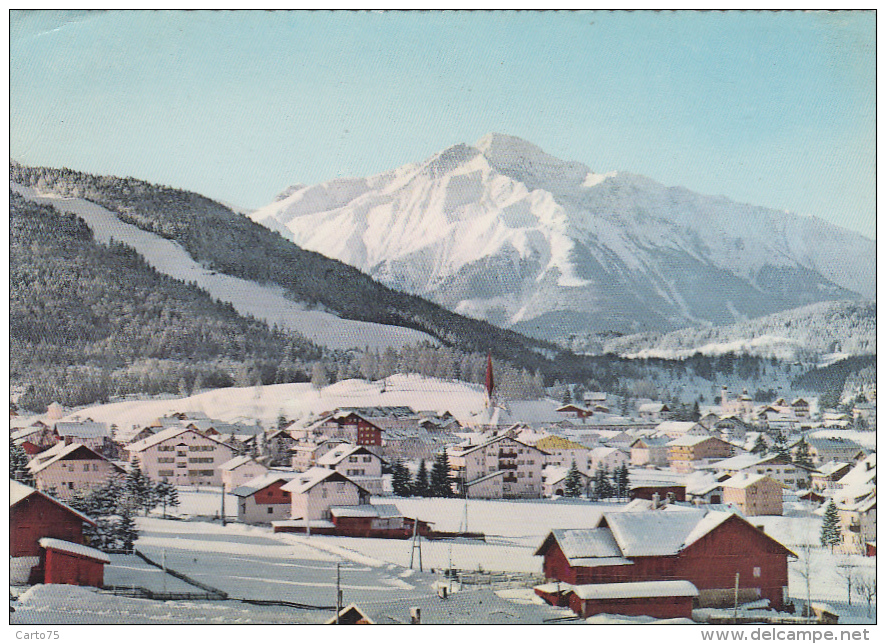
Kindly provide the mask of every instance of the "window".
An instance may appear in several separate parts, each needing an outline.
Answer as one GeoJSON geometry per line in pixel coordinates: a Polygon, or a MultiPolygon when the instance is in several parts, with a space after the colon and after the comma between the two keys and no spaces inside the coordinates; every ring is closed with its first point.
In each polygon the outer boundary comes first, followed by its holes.
{"type": "Polygon", "coordinates": [[[761,568],[759,567],[754,567],[753,570],[753,576],[758,579],[761,575],[761,568]]]}
{"type": "Polygon", "coordinates": [[[326,487],[324,486],[322,489],[322,498],[327,498],[328,492],[326,487]]]}
{"type": "Polygon", "coordinates": [[[92,466],[92,470],[94,471],[98,471],[98,466],[97,464],[93,464],[92,466]]]}
{"type": "Polygon", "coordinates": [[[161,477],[170,477],[174,474],[173,470],[159,470],[157,474],[161,477]]]}
{"type": "Polygon", "coordinates": [[[87,463],[83,465],[83,470],[84,472],[88,472],[90,469],[89,465],[91,465],[87,463]]]}
{"type": "Polygon", "coordinates": [[[211,477],[214,476],[214,470],[200,470],[201,476],[207,477],[211,477]]]}
{"type": "Polygon", "coordinates": [[[267,509],[267,513],[270,514],[274,513],[273,512],[273,506],[269,506],[267,509]]]}
{"type": "Polygon", "coordinates": [[[348,462],[354,463],[358,462],[358,457],[356,456],[350,456],[348,460],[350,461],[348,462]]]}
{"type": "Polygon", "coordinates": [[[177,463],[176,467],[179,469],[187,468],[187,463],[181,462],[182,463],[177,463]]]}
{"type": "Polygon", "coordinates": [[[69,491],[74,489],[74,484],[73,482],[69,482],[67,483],[69,491]]]}
{"type": "Polygon", "coordinates": [[[371,456],[364,456],[362,461],[368,463],[371,462],[372,458],[371,456]]]}

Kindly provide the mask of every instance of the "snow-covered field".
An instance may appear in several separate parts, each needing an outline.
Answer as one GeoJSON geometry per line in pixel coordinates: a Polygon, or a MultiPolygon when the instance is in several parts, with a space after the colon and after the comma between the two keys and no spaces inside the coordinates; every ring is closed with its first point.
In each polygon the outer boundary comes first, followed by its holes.
{"type": "Polygon", "coordinates": [[[450,412],[462,423],[469,422],[472,415],[481,411],[485,404],[485,395],[481,386],[457,381],[447,381],[413,375],[395,375],[388,378],[385,383],[346,379],[317,391],[310,383],[290,383],[257,387],[216,389],[181,398],[169,397],[144,400],[128,400],[78,409],[65,418],[91,418],[98,422],[113,423],[122,428],[147,424],[162,416],[177,412],[203,412],[212,419],[228,422],[260,420],[265,427],[274,427],[281,413],[289,419],[297,419],[345,406],[409,406],[418,411],[450,412]]]}
{"type": "Polygon", "coordinates": [[[436,344],[436,340],[424,333],[404,328],[342,319],[328,313],[312,310],[285,297],[283,289],[266,287],[246,280],[208,270],[193,260],[179,244],[125,223],[109,211],[89,201],[39,193],[33,189],[10,182],[11,189],[33,202],[53,206],[62,211],[73,213],[82,218],[93,231],[96,242],[107,243],[112,239],[132,247],[156,270],[184,282],[194,282],[214,298],[230,303],[242,315],[249,315],[273,325],[300,333],[317,344],[333,349],[370,348],[383,350],[388,347],[398,348],[426,341],[436,344]]]}

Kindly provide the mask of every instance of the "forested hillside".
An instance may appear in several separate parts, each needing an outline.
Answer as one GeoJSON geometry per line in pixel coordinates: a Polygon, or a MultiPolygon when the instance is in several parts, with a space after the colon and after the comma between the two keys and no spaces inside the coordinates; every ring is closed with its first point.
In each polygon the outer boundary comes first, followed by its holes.
{"type": "Polygon", "coordinates": [[[214,270],[260,283],[280,285],[294,300],[322,307],[346,318],[408,327],[428,333],[447,345],[469,352],[491,351],[495,355],[531,371],[540,370],[547,375],[560,368],[549,359],[558,351],[554,346],[472,319],[460,316],[419,298],[402,294],[381,285],[352,267],[300,248],[264,227],[214,201],[194,193],[151,184],[131,178],[99,177],[66,169],[32,168],[10,164],[10,179],[20,184],[55,193],[87,199],[117,214],[122,220],[180,243],[194,259],[214,270]]]}
{"type": "Polygon", "coordinates": [[[257,381],[284,382],[309,379],[310,364],[323,356],[321,350],[306,340],[269,329],[264,323],[239,316],[229,305],[214,301],[202,290],[158,273],[130,248],[116,243],[109,247],[95,243],[90,229],[81,219],[25,200],[10,192],[10,356],[12,386],[23,385],[27,391],[19,401],[25,408],[40,409],[54,400],[69,406],[105,400],[113,393],[187,393],[196,388],[252,384],[257,381]]]}

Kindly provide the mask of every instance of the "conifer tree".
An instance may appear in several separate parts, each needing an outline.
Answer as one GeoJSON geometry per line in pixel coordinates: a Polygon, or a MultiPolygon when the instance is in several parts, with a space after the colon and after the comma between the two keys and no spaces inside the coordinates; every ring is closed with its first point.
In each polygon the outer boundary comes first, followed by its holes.
{"type": "Polygon", "coordinates": [[[581,474],[578,469],[575,460],[573,460],[565,480],[565,496],[572,498],[580,497],[582,492],[582,479],[581,474]]]}
{"type": "Polygon", "coordinates": [[[431,471],[430,478],[430,496],[447,498],[452,496],[452,490],[451,481],[449,473],[449,462],[446,450],[444,449],[436,455],[431,471]]]}
{"type": "Polygon", "coordinates": [[[814,468],[813,462],[808,443],[805,440],[805,438],[801,438],[800,442],[798,443],[794,457],[794,463],[807,468],[814,468]]]}
{"type": "Polygon", "coordinates": [[[407,497],[411,495],[410,484],[410,474],[404,463],[398,457],[395,461],[392,467],[392,485],[394,494],[401,497],[407,497]]]}
{"type": "Polygon", "coordinates": [[[127,508],[124,507],[115,525],[114,536],[116,543],[116,547],[127,552],[132,552],[134,544],[138,537],[138,532],[132,515],[127,508]]]}
{"type": "Polygon", "coordinates": [[[766,454],[769,448],[763,436],[762,432],[758,434],[754,444],[751,451],[753,454],[761,456],[766,454]]]}
{"type": "Polygon", "coordinates": [[[429,493],[429,480],[425,460],[422,459],[415,477],[414,483],[412,487],[412,491],[415,496],[426,497],[429,493]]]}
{"type": "Polygon", "coordinates": [[[629,496],[630,485],[629,474],[627,464],[622,464],[616,471],[615,476],[617,496],[621,499],[629,496]]]}
{"type": "Polygon", "coordinates": [[[834,547],[840,544],[842,540],[840,528],[840,521],[838,511],[834,502],[832,498],[825,510],[820,539],[822,546],[828,547],[833,552],[834,547]]]}
{"type": "Polygon", "coordinates": [[[36,484],[33,476],[28,466],[29,459],[27,454],[21,446],[16,444],[10,435],[10,459],[9,464],[10,478],[28,486],[35,487],[36,484]]]}
{"type": "Polygon", "coordinates": [[[158,483],[155,488],[157,497],[163,507],[163,518],[167,518],[167,506],[172,507],[178,507],[180,503],[177,490],[175,486],[164,480],[158,483]]]}

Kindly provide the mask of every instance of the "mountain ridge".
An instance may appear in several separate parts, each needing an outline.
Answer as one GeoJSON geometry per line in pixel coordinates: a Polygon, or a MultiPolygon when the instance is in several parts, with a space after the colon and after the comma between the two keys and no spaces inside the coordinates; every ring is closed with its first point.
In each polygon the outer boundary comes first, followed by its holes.
{"type": "Polygon", "coordinates": [[[818,220],[664,186],[654,180],[627,172],[596,173],[580,162],[558,160],[530,142],[493,132],[472,145],[457,144],[418,162],[365,178],[341,179],[301,188],[250,215],[252,219],[280,232],[301,246],[355,266],[390,287],[428,298],[454,311],[550,341],[573,333],[667,331],[693,324],[725,324],[823,300],[873,297],[873,241],[818,220]]]}

